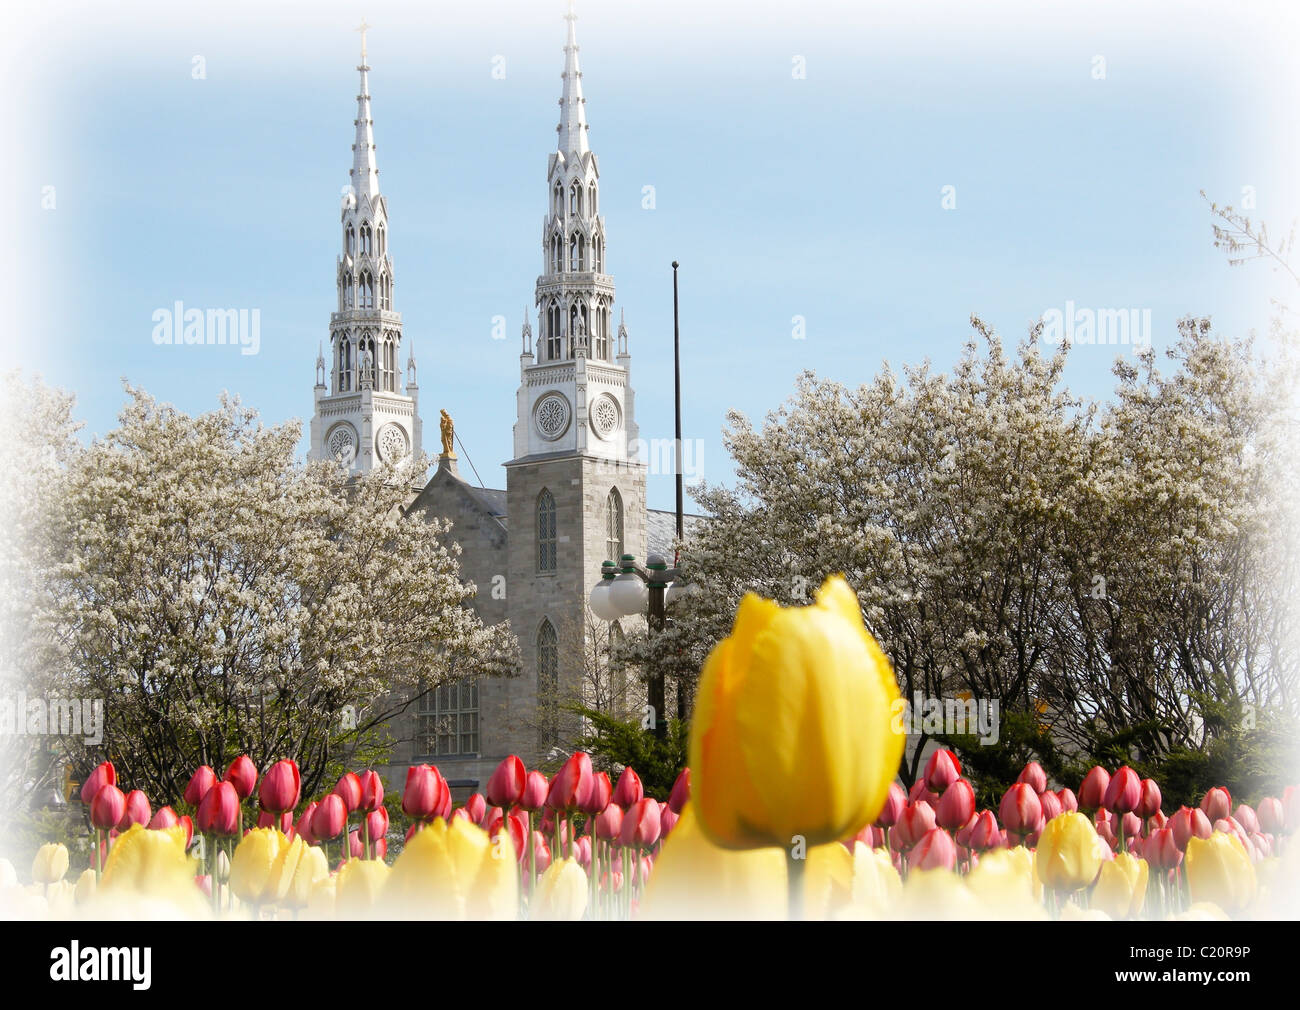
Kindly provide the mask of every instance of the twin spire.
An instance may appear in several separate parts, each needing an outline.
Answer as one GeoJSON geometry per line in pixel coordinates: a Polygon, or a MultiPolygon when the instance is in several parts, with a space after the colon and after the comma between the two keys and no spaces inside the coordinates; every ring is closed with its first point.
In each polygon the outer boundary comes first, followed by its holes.
{"type": "Polygon", "coordinates": [[[378,178],[368,84],[368,72],[370,68],[367,63],[366,32],[371,27],[364,20],[356,30],[361,34],[361,61],[357,68],[360,75],[360,91],[357,97],[358,105],[358,116],[355,122],[356,132],[353,146],[354,162],[351,172],[351,183],[358,201],[364,196],[373,199],[379,192],[378,178]]]}

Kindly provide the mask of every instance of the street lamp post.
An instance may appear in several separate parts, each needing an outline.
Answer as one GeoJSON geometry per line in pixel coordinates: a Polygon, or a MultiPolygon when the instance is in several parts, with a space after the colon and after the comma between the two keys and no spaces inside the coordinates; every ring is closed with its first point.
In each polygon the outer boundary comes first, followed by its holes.
{"type": "MultiPolygon", "coordinates": [[[[659,634],[665,628],[667,592],[681,581],[682,573],[678,568],[670,567],[660,554],[650,554],[644,567],[637,563],[633,554],[623,554],[619,562],[605,561],[602,565],[602,577],[590,593],[590,604],[593,612],[600,619],[608,622],[645,613],[651,633],[659,634]]],[[[666,739],[667,725],[665,718],[666,694],[663,673],[652,670],[648,678],[648,703],[651,710],[653,731],[658,738],[666,739]]]]}

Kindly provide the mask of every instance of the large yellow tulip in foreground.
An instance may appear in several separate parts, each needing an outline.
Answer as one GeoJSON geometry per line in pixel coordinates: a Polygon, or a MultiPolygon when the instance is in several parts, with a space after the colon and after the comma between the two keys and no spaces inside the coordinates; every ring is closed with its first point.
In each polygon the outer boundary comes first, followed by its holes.
{"type": "Polygon", "coordinates": [[[849,837],[877,816],[898,769],[906,737],[892,725],[891,706],[900,697],[890,662],[863,625],[857,597],[842,576],[828,578],[811,607],[785,608],[750,593],[742,600],[731,635],[715,647],[702,672],[689,743],[696,813],[702,830],[716,844],[727,848],[790,847],[796,835],[812,846],[849,837]]]}

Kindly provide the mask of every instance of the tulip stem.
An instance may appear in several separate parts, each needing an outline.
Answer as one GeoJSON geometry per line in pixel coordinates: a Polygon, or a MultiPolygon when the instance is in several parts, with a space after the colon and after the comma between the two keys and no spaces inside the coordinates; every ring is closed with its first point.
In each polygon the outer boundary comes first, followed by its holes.
{"type": "Polygon", "coordinates": [[[788,921],[802,921],[804,917],[803,899],[804,893],[803,878],[805,861],[794,854],[792,850],[787,850],[786,856],[788,893],[788,921]]]}

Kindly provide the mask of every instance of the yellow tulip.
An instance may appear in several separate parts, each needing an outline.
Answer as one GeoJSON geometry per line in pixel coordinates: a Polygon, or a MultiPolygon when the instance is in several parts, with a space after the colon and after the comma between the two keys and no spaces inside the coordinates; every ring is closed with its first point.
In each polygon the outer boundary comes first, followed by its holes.
{"type": "Polygon", "coordinates": [[[994,849],[979,856],[978,861],[966,876],[966,883],[971,893],[976,897],[988,916],[999,919],[1039,918],[1045,913],[1038,901],[1041,885],[1035,876],[1033,855],[1028,849],[1018,846],[1013,849],[994,849]]]}
{"type": "Polygon", "coordinates": [[[1121,919],[1140,914],[1145,897],[1149,871],[1147,862],[1124,851],[1102,865],[1098,882],[1092,893],[1091,907],[1105,912],[1113,919],[1121,919]]]}
{"type": "Polygon", "coordinates": [[[1232,835],[1216,831],[1206,839],[1189,838],[1185,855],[1185,870],[1192,902],[1210,902],[1230,913],[1243,910],[1255,896],[1257,885],[1255,871],[1249,857],[1239,839],[1232,835]]]}
{"type": "Polygon", "coordinates": [[[530,918],[541,921],[576,921],[581,919],[585,913],[588,899],[588,878],[580,865],[574,859],[564,859],[552,863],[540,878],[530,908],[530,918]]]}
{"type": "Polygon", "coordinates": [[[335,913],[339,919],[368,919],[378,914],[377,904],[391,870],[387,864],[379,860],[349,859],[337,873],[335,913]]]}
{"type": "Polygon", "coordinates": [[[1043,829],[1036,851],[1035,864],[1038,879],[1048,887],[1061,892],[1071,892],[1090,885],[1095,880],[1104,860],[1103,847],[1107,844],[1100,837],[1086,815],[1076,812],[1067,812],[1054,817],[1043,829]]]}
{"type": "Polygon", "coordinates": [[[911,870],[903,887],[903,900],[898,911],[907,919],[969,920],[982,918],[984,911],[961,877],[947,869],[911,870]]]}
{"type": "Polygon", "coordinates": [[[776,847],[738,851],[725,849],[713,844],[701,830],[695,812],[695,802],[686,805],[654,864],[639,910],[639,917],[648,920],[699,919],[784,919],[786,912],[786,870],[784,853],[776,847]]]}
{"type": "Polygon", "coordinates": [[[439,819],[412,836],[394,864],[383,895],[385,913],[406,918],[500,920],[518,917],[518,877],[517,860],[508,831],[491,838],[484,829],[461,817],[448,822],[439,819]]]}
{"type": "Polygon", "coordinates": [[[292,842],[282,845],[271,870],[269,889],[271,893],[268,900],[290,908],[302,908],[307,905],[317,882],[329,877],[329,865],[321,847],[307,845],[300,836],[295,836],[292,842]]]}
{"type": "Polygon", "coordinates": [[[328,920],[334,918],[337,888],[336,876],[332,875],[316,881],[313,885],[308,899],[304,917],[310,920],[328,920]]]}
{"type": "Polygon", "coordinates": [[[688,745],[699,825],[714,843],[728,848],[787,847],[799,836],[811,847],[851,836],[877,816],[898,769],[906,737],[894,725],[892,705],[900,697],[890,662],[864,627],[857,597],[841,576],[828,579],[811,607],[785,608],[749,593],[742,601],[730,636],[715,647],[702,671],[688,745]]]}
{"type": "Polygon", "coordinates": [[[180,826],[154,831],[134,823],[112,846],[95,900],[97,907],[107,908],[104,914],[112,916],[137,914],[131,910],[144,908],[148,916],[163,916],[175,914],[202,916],[207,914],[202,895],[194,883],[195,863],[185,853],[185,830],[180,826]]]}
{"type": "Polygon", "coordinates": [[[806,919],[821,919],[838,917],[852,902],[855,871],[854,854],[840,842],[817,846],[808,851],[803,881],[804,891],[804,914],[806,919]]]}
{"type": "Polygon", "coordinates": [[[94,898],[97,888],[97,880],[94,870],[87,868],[79,877],[74,888],[74,899],[77,904],[85,904],[94,898]]]}
{"type": "Polygon", "coordinates": [[[282,847],[288,844],[284,835],[274,828],[262,828],[249,831],[236,847],[229,871],[229,884],[234,894],[243,901],[257,905],[275,898],[276,885],[272,872],[282,847]]]}
{"type": "Polygon", "coordinates": [[[41,846],[38,850],[32,864],[32,877],[34,882],[46,885],[54,884],[63,879],[69,864],[69,852],[63,844],[48,843],[41,846]]]}
{"type": "Polygon", "coordinates": [[[841,915],[881,917],[888,913],[901,897],[902,882],[890,858],[888,851],[882,848],[872,848],[859,841],[854,843],[853,860],[853,874],[850,906],[841,915]]]}

